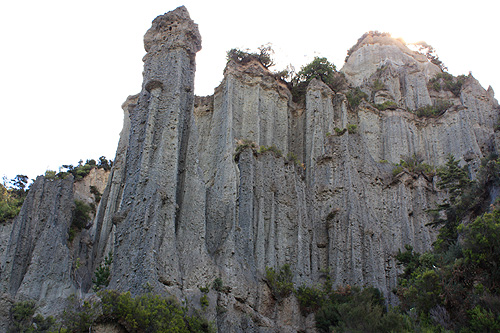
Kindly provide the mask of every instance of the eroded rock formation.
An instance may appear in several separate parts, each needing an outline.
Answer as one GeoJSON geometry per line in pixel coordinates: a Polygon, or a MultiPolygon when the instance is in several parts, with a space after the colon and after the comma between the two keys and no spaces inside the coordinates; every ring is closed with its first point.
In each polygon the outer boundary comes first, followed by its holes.
{"type": "Polygon", "coordinates": [[[435,176],[406,172],[393,176],[391,162],[398,163],[402,156],[420,155],[427,164],[439,167],[450,153],[469,166],[472,176],[476,172],[481,158],[498,150],[498,139],[494,129],[499,117],[499,108],[491,88],[485,91],[472,76],[467,77],[457,96],[446,91],[434,91],[428,87],[429,80],[442,71],[422,55],[411,51],[403,43],[388,36],[368,36],[354,47],[342,70],[352,89],[357,87],[368,95],[358,108],[350,105],[344,91],[338,93],[316,79],[308,85],[304,103],[295,103],[287,86],[256,60],[243,63],[231,61],[227,64],[224,79],[212,96],[194,97],[195,53],[201,49],[201,37],[186,9],[181,7],[157,18],[145,36],[144,80],[141,92],[128,98],[123,106],[125,117],[114,165],[90,230],[76,242],[85,245],[77,249],[67,246],[66,236],[74,194],[69,180],[51,182],[40,177],[13,226],[8,247],[2,245],[1,290],[14,298],[29,297],[47,305],[72,292],[89,292],[92,273],[108,253],[114,254],[110,288],[139,294],[152,289],[157,293],[173,295],[199,308],[200,287],[211,285],[219,277],[230,289],[225,292],[210,291],[207,313],[221,331],[292,331],[312,329],[312,317],[303,317],[293,296],[277,303],[264,279],[266,267],[291,266],[295,285],[311,285],[320,281],[327,269],[336,284],[374,285],[393,301],[392,291],[399,271],[393,255],[407,243],[419,251],[430,250],[437,231],[427,226],[431,220],[426,211],[447,195],[437,190],[435,176]],[[440,117],[424,118],[416,116],[413,111],[442,101],[450,104],[440,117]],[[83,265],[77,279],[70,259],[79,257],[83,265]],[[373,106],[390,100],[392,108],[381,111],[373,106]],[[58,260],[55,271],[51,267],[47,260],[58,260]],[[44,240],[52,245],[38,250],[44,240]]]}

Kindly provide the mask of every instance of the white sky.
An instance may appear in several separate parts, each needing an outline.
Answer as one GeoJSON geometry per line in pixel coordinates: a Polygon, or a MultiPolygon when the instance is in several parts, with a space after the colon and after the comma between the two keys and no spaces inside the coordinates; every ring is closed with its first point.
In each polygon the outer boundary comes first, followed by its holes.
{"type": "Polygon", "coordinates": [[[454,75],[472,73],[486,89],[490,84],[500,93],[499,40],[500,26],[498,22],[500,2],[496,0],[456,1],[372,1],[343,0],[339,1],[239,1],[193,0],[175,1],[53,0],[26,0],[22,1],[1,1],[0,6],[0,175],[10,179],[21,173],[33,178],[49,169],[56,171],[61,164],[76,164],[80,159],[97,158],[103,155],[110,159],[114,158],[123,118],[121,107],[127,96],[140,92],[142,78],[143,36],[154,18],[184,4],[201,31],[203,49],[198,53],[195,94],[210,95],[222,79],[226,51],[234,47],[255,49],[262,44],[273,43],[279,70],[291,63],[298,70],[316,56],[325,56],[340,69],[348,50],[365,31],[374,30],[387,32],[408,42],[425,41],[435,48],[440,58],[454,75]]]}

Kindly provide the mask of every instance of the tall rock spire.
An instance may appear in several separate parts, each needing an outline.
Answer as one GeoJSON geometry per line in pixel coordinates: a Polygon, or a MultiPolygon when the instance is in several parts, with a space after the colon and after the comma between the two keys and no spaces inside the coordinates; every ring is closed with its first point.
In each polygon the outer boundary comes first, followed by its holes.
{"type": "Polygon", "coordinates": [[[196,24],[191,20],[185,7],[180,7],[156,18],[144,38],[144,43],[147,53],[144,58],[144,77],[143,86],[136,106],[130,112],[130,122],[129,143],[126,158],[123,198],[115,215],[116,231],[114,274],[113,286],[138,292],[147,284],[157,287],[158,280],[166,285],[177,285],[181,283],[179,260],[176,236],[178,231],[179,211],[183,197],[186,157],[194,98],[195,53],[201,49],[201,38],[196,24]]]}

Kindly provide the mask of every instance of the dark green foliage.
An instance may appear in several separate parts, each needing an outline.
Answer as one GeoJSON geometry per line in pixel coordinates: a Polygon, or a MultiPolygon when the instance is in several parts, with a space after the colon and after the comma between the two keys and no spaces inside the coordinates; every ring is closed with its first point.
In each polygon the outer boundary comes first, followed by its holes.
{"type": "Polygon", "coordinates": [[[111,252],[104,258],[104,262],[99,265],[94,273],[94,278],[92,279],[93,285],[92,289],[96,292],[109,285],[110,279],[110,270],[112,262],[113,262],[112,254],[111,252]]]}
{"type": "Polygon", "coordinates": [[[311,312],[315,312],[322,306],[324,299],[324,292],[319,288],[302,285],[295,291],[301,310],[306,314],[311,312]]]}
{"type": "Polygon", "coordinates": [[[491,292],[500,292],[500,210],[495,209],[490,213],[484,214],[471,223],[465,225],[461,223],[457,229],[463,240],[461,244],[464,258],[464,264],[473,266],[478,276],[479,282],[491,292]]]}
{"type": "Polygon", "coordinates": [[[99,191],[96,186],[90,185],[90,193],[94,195],[95,202],[98,203],[99,203],[102,196],[102,195],[99,191]]]}
{"type": "Polygon", "coordinates": [[[54,176],[60,180],[66,178],[69,174],[73,175],[75,181],[80,181],[89,174],[91,170],[95,168],[107,170],[110,170],[113,164],[111,160],[108,161],[104,156],[99,157],[99,162],[97,162],[93,159],[86,159],[85,165],[81,159],[76,167],[72,165],[62,165],[61,169],[65,171],[61,171],[54,176]]]}
{"type": "Polygon", "coordinates": [[[421,174],[427,177],[433,177],[435,173],[434,168],[428,164],[423,162],[424,161],[423,157],[419,154],[414,154],[410,156],[402,156],[399,164],[394,165],[393,171],[393,175],[395,176],[404,171],[415,174],[421,174]]]}
{"type": "Polygon", "coordinates": [[[133,298],[129,293],[121,293],[114,291],[103,291],[99,293],[102,302],[80,302],[73,296],[71,304],[64,312],[62,317],[64,326],[70,332],[89,332],[89,329],[97,323],[117,323],[128,332],[214,332],[213,327],[209,322],[198,314],[188,315],[188,309],[181,306],[173,297],[165,298],[157,295],[147,294],[133,298]]]}
{"type": "Polygon", "coordinates": [[[355,124],[348,124],[347,127],[347,129],[350,134],[354,134],[357,133],[357,125],[355,124]]]}
{"type": "Polygon", "coordinates": [[[454,159],[453,155],[449,155],[445,166],[437,170],[437,174],[440,180],[437,184],[438,187],[447,191],[449,199],[435,209],[436,213],[432,224],[436,226],[442,226],[440,230],[440,234],[436,242],[435,247],[443,251],[447,250],[449,246],[455,243],[457,239],[457,227],[460,220],[468,210],[470,205],[464,201],[464,195],[465,191],[471,189],[473,184],[468,175],[466,167],[459,167],[459,161],[454,159]],[[444,218],[438,212],[444,212],[444,218]]]}
{"type": "Polygon", "coordinates": [[[111,291],[101,293],[102,303],[103,319],[119,322],[130,332],[211,332],[212,328],[209,322],[197,315],[187,316],[187,308],[181,307],[177,301],[172,297],[168,298],[164,298],[157,295],[147,294],[134,298],[128,293],[119,293],[111,291]]]}
{"type": "Polygon", "coordinates": [[[282,157],[283,155],[281,151],[274,145],[270,145],[272,146],[260,146],[258,152],[260,154],[266,153],[267,152],[271,152],[277,157],[282,157]]]}
{"type": "Polygon", "coordinates": [[[108,161],[105,156],[101,156],[97,165],[98,168],[102,168],[107,171],[111,169],[113,161],[108,161]]]}
{"type": "Polygon", "coordinates": [[[378,110],[383,111],[387,110],[388,109],[396,109],[398,104],[393,101],[386,101],[381,104],[376,104],[374,105],[378,110]]]}
{"type": "Polygon", "coordinates": [[[416,307],[418,313],[423,313],[428,314],[431,309],[438,305],[441,305],[442,301],[440,295],[442,291],[439,274],[434,269],[436,262],[435,257],[429,253],[420,254],[414,253],[412,247],[407,245],[405,253],[400,251],[396,257],[400,264],[406,265],[404,272],[400,277],[397,290],[397,294],[401,302],[402,309],[406,311],[416,307]]]}
{"type": "Polygon", "coordinates": [[[89,213],[91,212],[92,208],[84,202],[79,200],[74,200],[75,206],[73,211],[73,215],[72,220],[70,227],[69,234],[69,241],[71,242],[76,234],[76,233],[81,231],[85,227],[87,223],[90,219],[89,213]]]}
{"type": "Polygon", "coordinates": [[[78,299],[74,294],[68,298],[68,305],[64,311],[61,317],[62,324],[68,331],[73,332],[89,332],[89,328],[96,322],[100,315],[101,310],[99,304],[93,302],[87,301],[82,301],[78,299]]]}
{"type": "Polygon", "coordinates": [[[457,76],[459,77],[454,77],[453,75],[446,72],[436,74],[436,76],[429,80],[429,88],[436,91],[445,90],[451,91],[455,96],[459,97],[463,84],[468,77],[464,75],[457,76]]]}
{"type": "Polygon", "coordinates": [[[315,313],[316,327],[321,332],[378,332],[403,331],[408,328],[403,315],[399,314],[392,309],[386,310],[384,298],[378,289],[371,287],[367,287],[363,289],[356,287],[352,287],[348,285],[344,287],[332,288],[332,282],[328,276],[321,289],[312,287],[301,287],[296,291],[302,311],[306,313],[311,311],[315,313]]]}
{"type": "Polygon", "coordinates": [[[202,307],[203,311],[204,310],[209,306],[209,301],[207,295],[208,294],[203,294],[200,298],[200,303],[202,307]]]}
{"type": "Polygon", "coordinates": [[[292,152],[288,152],[286,158],[287,161],[292,163],[304,169],[305,167],[303,163],[298,159],[297,155],[292,152]]]}
{"type": "Polygon", "coordinates": [[[500,323],[500,211],[498,206],[488,205],[491,186],[498,186],[500,168],[497,156],[493,155],[483,160],[475,181],[470,180],[465,167],[460,167],[459,162],[450,155],[445,166],[438,170],[440,188],[448,191],[449,199],[434,210],[436,217],[434,224],[441,227],[437,240],[431,252],[422,254],[414,253],[411,247],[407,247],[405,252],[400,252],[396,257],[405,267],[404,273],[400,276],[397,291],[403,310],[415,309],[418,322],[464,332],[479,332],[498,331],[500,323]],[[492,212],[485,213],[486,209],[492,212]]]}
{"type": "Polygon", "coordinates": [[[212,286],[212,288],[217,291],[220,292],[229,293],[231,289],[229,286],[225,286],[222,279],[219,277],[218,277],[213,281],[212,286]]]}
{"type": "Polygon", "coordinates": [[[29,191],[26,188],[28,181],[28,177],[24,175],[18,175],[10,181],[11,186],[7,188],[7,184],[0,184],[0,223],[4,223],[12,219],[18,215],[20,211],[22,205],[29,191]]]}
{"type": "Polygon", "coordinates": [[[369,96],[358,87],[355,88],[350,90],[346,93],[346,97],[349,103],[349,104],[352,108],[356,108],[361,102],[363,100],[368,100],[369,96]]]}
{"type": "Polygon", "coordinates": [[[308,85],[311,80],[316,79],[321,81],[334,91],[344,90],[347,86],[347,83],[344,74],[337,72],[334,64],[330,62],[324,57],[315,57],[313,61],[302,68],[292,80],[291,85],[291,93],[295,102],[303,102],[305,97],[306,90],[308,85]]]}
{"type": "Polygon", "coordinates": [[[484,309],[479,305],[468,311],[470,318],[470,323],[469,332],[500,332],[500,316],[496,316],[492,311],[484,309]]]}
{"type": "Polygon", "coordinates": [[[449,108],[453,105],[452,103],[445,101],[441,100],[437,100],[434,105],[428,105],[417,109],[413,112],[419,117],[437,117],[442,115],[449,108]]]}
{"type": "Polygon", "coordinates": [[[23,302],[18,302],[13,305],[10,310],[10,320],[8,332],[47,332],[55,330],[55,319],[50,316],[46,318],[38,314],[39,315],[34,316],[36,309],[36,305],[34,301],[21,301],[23,302]]]}
{"type": "Polygon", "coordinates": [[[217,277],[214,281],[212,285],[213,289],[217,291],[221,292],[223,287],[223,282],[221,278],[219,277],[217,277]]]}
{"type": "Polygon", "coordinates": [[[313,61],[305,66],[301,68],[297,75],[298,82],[309,82],[314,78],[319,80],[323,82],[329,86],[333,86],[334,75],[336,71],[336,68],[334,64],[329,62],[327,58],[323,57],[315,57],[313,61]]]}
{"type": "Polygon", "coordinates": [[[289,264],[285,264],[276,272],[274,268],[266,267],[266,281],[272,292],[274,297],[279,301],[280,301],[287,297],[292,293],[293,289],[292,274],[291,269],[289,264]]]}
{"type": "Polygon", "coordinates": [[[348,128],[341,129],[337,127],[335,127],[334,130],[337,136],[341,136],[346,133],[347,129],[348,128]]]}
{"type": "Polygon", "coordinates": [[[274,52],[271,45],[267,45],[263,45],[258,48],[259,52],[257,53],[253,53],[248,51],[243,51],[239,49],[234,48],[228,51],[226,57],[228,62],[232,60],[243,64],[247,63],[253,59],[258,60],[266,69],[275,65],[274,60],[272,56],[274,52]]]}
{"type": "Polygon", "coordinates": [[[45,178],[49,180],[54,180],[58,177],[56,177],[56,172],[52,170],[47,170],[44,175],[45,178]]]}

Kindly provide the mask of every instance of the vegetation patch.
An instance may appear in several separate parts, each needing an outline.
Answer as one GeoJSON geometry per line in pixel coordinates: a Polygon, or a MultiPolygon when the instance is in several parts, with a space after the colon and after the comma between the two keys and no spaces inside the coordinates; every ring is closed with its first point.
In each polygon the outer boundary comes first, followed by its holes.
{"type": "Polygon", "coordinates": [[[379,104],[375,104],[374,107],[381,111],[384,111],[388,109],[394,110],[397,109],[397,103],[396,103],[393,101],[384,101],[383,103],[379,104]]]}
{"type": "Polygon", "coordinates": [[[14,303],[10,310],[10,320],[8,330],[9,333],[20,332],[56,332],[56,320],[51,316],[45,318],[39,314],[35,316],[36,308],[35,301],[29,300],[14,303]]]}
{"type": "Polygon", "coordinates": [[[98,162],[93,159],[87,159],[85,163],[83,163],[83,159],[79,161],[77,166],[69,165],[62,165],[61,170],[65,170],[58,173],[56,173],[53,171],[47,171],[51,173],[49,176],[46,171],[45,177],[48,177],[52,179],[64,179],[70,174],[74,176],[74,181],[80,181],[89,174],[91,170],[95,168],[102,169],[106,170],[106,171],[110,170],[113,164],[113,161],[108,161],[105,156],[101,156],[98,162]]]}
{"type": "Polygon", "coordinates": [[[348,124],[347,127],[347,129],[350,134],[354,134],[357,133],[357,125],[355,124],[348,124]]]}
{"type": "Polygon", "coordinates": [[[231,288],[223,283],[223,280],[219,277],[218,277],[213,281],[212,286],[212,288],[218,292],[229,293],[231,290],[231,288]]]}
{"type": "Polygon", "coordinates": [[[250,52],[247,48],[246,52],[236,48],[232,49],[227,52],[226,58],[228,62],[232,60],[238,63],[245,64],[252,60],[256,60],[260,62],[266,69],[275,65],[273,57],[274,52],[271,45],[267,44],[268,45],[263,45],[258,48],[258,52],[250,52]]]}
{"type": "Polygon", "coordinates": [[[282,157],[283,155],[281,151],[274,145],[270,145],[272,146],[260,146],[257,152],[258,154],[262,154],[267,152],[271,152],[277,157],[282,157]]]}
{"type": "Polygon", "coordinates": [[[440,180],[437,185],[448,192],[449,199],[430,211],[434,219],[433,225],[440,228],[439,234],[432,251],[421,254],[414,252],[411,246],[407,246],[404,252],[399,252],[396,258],[405,268],[399,279],[398,286],[395,291],[401,302],[401,310],[413,313],[416,322],[434,327],[434,331],[451,330],[463,332],[494,332],[500,328],[500,250],[500,207],[498,202],[491,206],[487,204],[490,190],[494,186],[498,186],[500,179],[500,164],[497,156],[491,156],[483,160],[475,181],[470,180],[466,168],[459,166],[459,162],[450,155],[444,167],[438,169],[437,173],[440,180]]]}
{"type": "Polygon", "coordinates": [[[346,93],[346,97],[350,106],[354,108],[358,107],[362,100],[366,100],[367,101],[369,100],[369,96],[358,87],[355,88],[350,90],[346,93]]]}
{"type": "Polygon", "coordinates": [[[5,223],[11,220],[19,214],[22,205],[28,193],[27,182],[28,184],[29,178],[24,175],[18,175],[9,182],[4,179],[3,184],[0,184],[0,223],[5,223]]]}
{"type": "Polygon", "coordinates": [[[399,164],[394,165],[393,172],[393,176],[397,175],[404,171],[415,174],[422,174],[428,177],[433,177],[435,174],[435,169],[428,164],[423,162],[424,161],[423,157],[419,154],[414,154],[410,156],[402,156],[399,164]]]}
{"type": "Polygon", "coordinates": [[[447,101],[441,100],[437,100],[434,105],[428,105],[417,109],[413,112],[419,117],[436,117],[440,116],[445,113],[445,111],[453,105],[453,103],[447,101]]]}
{"type": "Polygon", "coordinates": [[[467,78],[468,77],[464,75],[460,75],[456,77],[446,72],[442,72],[444,73],[439,73],[431,79],[429,80],[428,87],[433,90],[438,91],[445,90],[450,91],[457,97],[459,98],[462,87],[464,83],[467,78]]]}
{"type": "Polygon", "coordinates": [[[334,130],[337,136],[341,136],[346,133],[347,129],[348,128],[341,129],[337,127],[335,127],[334,130]]]}
{"type": "Polygon", "coordinates": [[[313,61],[302,68],[296,75],[292,77],[289,87],[295,102],[302,102],[304,101],[307,88],[311,80],[316,79],[321,81],[334,91],[339,91],[345,89],[347,86],[347,82],[343,73],[337,72],[334,64],[330,62],[324,57],[315,57],[313,61]]]}
{"type": "Polygon", "coordinates": [[[92,289],[96,292],[108,286],[110,281],[111,275],[111,265],[113,261],[112,253],[110,251],[105,257],[103,263],[101,263],[94,273],[94,278],[92,279],[93,285],[92,289]]]}
{"type": "Polygon", "coordinates": [[[62,318],[63,332],[88,332],[97,323],[118,323],[126,332],[215,332],[213,325],[196,312],[192,315],[188,314],[188,308],[180,305],[175,298],[171,297],[166,298],[148,293],[144,295],[133,297],[128,293],[121,293],[114,291],[99,291],[100,302],[91,302],[87,301],[81,302],[74,297],[72,303],[65,311],[62,318]]]}
{"type": "Polygon", "coordinates": [[[271,267],[266,267],[266,281],[272,292],[274,297],[279,301],[280,301],[287,297],[292,293],[293,289],[293,285],[292,278],[293,278],[289,264],[285,264],[277,271],[271,267]]]}
{"type": "Polygon", "coordinates": [[[72,242],[77,233],[84,229],[91,216],[89,214],[92,210],[91,206],[90,206],[84,202],[79,200],[74,201],[75,206],[73,211],[73,215],[72,220],[69,231],[69,242],[72,242]]]}

